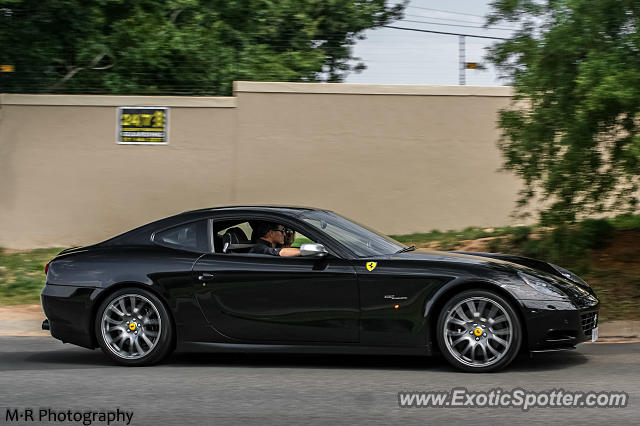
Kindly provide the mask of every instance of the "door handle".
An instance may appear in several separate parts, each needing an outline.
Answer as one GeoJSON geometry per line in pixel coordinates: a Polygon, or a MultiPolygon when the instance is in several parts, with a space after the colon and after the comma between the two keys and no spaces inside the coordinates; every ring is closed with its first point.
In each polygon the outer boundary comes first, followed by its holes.
{"type": "Polygon", "coordinates": [[[202,273],[198,278],[199,280],[204,282],[213,280],[215,277],[215,275],[211,273],[202,273]]]}

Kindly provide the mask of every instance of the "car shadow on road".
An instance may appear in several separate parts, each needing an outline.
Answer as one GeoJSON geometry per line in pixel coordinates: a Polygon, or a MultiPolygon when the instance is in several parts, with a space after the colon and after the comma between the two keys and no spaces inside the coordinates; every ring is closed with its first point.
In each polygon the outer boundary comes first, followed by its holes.
{"type": "MultiPolygon", "coordinates": [[[[457,372],[441,355],[427,356],[372,355],[308,354],[251,353],[241,352],[236,353],[216,352],[189,352],[181,351],[173,354],[159,365],[184,368],[209,366],[215,367],[286,368],[345,369],[374,369],[404,371],[438,371],[457,372]]],[[[65,345],[54,350],[5,352],[0,355],[0,370],[15,369],[36,369],[40,367],[53,368],[85,368],[118,366],[99,350],[91,350],[65,345]]],[[[504,372],[527,372],[560,370],[581,365],[589,361],[589,356],[577,351],[562,351],[546,353],[520,354],[504,372]]]]}
{"type": "MultiPolygon", "coordinates": [[[[460,371],[450,366],[442,356],[436,355],[428,357],[414,356],[372,355],[346,355],[286,354],[232,353],[202,353],[178,352],[165,361],[165,365],[181,367],[202,366],[223,367],[284,368],[348,369],[378,369],[404,371],[443,371],[456,372],[460,371]]],[[[580,353],[572,351],[544,353],[535,354],[531,357],[527,354],[519,355],[505,371],[541,371],[558,370],[580,365],[588,362],[588,357],[580,353]]]]}
{"type": "Polygon", "coordinates": [[[91,350],[80,348],[70,348],[51,351],[31,352],[15,352],[2,354],[0,357],[1,369],[5,370],[10,369],[35,369],[42,366],[46,366],[46,368],[88,368],[112,366],[118,365],[109,359],[99,350],[91,350]]]}
{"type": "Polygon", "coordinates": [[[578,366],[586,363],[590,360],[588,356],[575,350],[563,350],[565,351],[548,352],[544,353],[522,354],[514,360],[507,370],[512,371],[539,371],[560,370],[575,366],[578,366]]]}

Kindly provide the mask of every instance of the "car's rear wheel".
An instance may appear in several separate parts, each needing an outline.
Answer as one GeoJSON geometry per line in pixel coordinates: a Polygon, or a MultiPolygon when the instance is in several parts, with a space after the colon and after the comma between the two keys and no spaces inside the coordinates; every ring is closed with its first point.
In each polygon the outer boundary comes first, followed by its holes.
{"type": "Polygon", "coordinates": [[[173,328],[167,310],[162,302],[151,292],[138,288],[124,288],[113,293],[104,300],[97,311],[95,325],[96,338],[101,348],[105,354],[120,364],[133,366],[150,365],[161,361],[172,350],[173,328]]]}
{"type": "Polygon", "coordinates": [[[440,350],[449,363],[462,370],[473,372],[487,372],[497,370],[505,367],[514,359],[518,352],[522,341],[522,328],[518,315],[510,303],[502,297],[494,292],[483,290],[468,290],[456,295],[446,302],[439,316],[437,327],[437,337],[440,350]]]}

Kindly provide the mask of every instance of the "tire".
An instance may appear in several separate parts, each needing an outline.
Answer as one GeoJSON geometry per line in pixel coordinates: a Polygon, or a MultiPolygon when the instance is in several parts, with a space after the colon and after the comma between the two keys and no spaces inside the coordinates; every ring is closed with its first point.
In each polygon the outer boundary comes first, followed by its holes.
{"type": "Polygon", "coordinates": [[[100,305],[96,314],[94,332],[98,343],[104,353],[119,364],[130,366],[143,366],[158,363],[172,352],[174,331],[167,309],[162,301],[152,293],[143,289],[131,287],[121,289],[108,296],[100,305]]]}
{"type": "Polygon", "coordinates": [[[522,325],[517,313],[511,304],[503,297],[493,292],[481,289],[464,291],[454,296],[446,302],[438,318],[436,334],[440,350],[448,362],[456,368],[470,372],[485,372],[496,371],[504,368],[511,363],[518,353],[522,342],[522,325]]]}

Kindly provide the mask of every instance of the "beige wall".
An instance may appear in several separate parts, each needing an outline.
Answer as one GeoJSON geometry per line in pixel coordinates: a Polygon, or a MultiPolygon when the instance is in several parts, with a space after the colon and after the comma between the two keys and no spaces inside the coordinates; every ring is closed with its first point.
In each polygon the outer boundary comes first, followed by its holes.
{"type": "Polygon", "coordinates": [[[332,93],[333,85],[314,85],[315,93],[296,93],[307,84],[239,83],[236,91],[240,108],[238,119],[238,151],[241,164],[236,178],[238,203],[277,201],[330,208],[389,233],[403,233],[456,228],[472,225],[502,225],[507,224],[519,185],[513,176],[496,172],[502,162],[495,144],[499,134],[495,126],[497,110],[510,101],[508,88],[442,88],[342,85],[340,93],[332,93]],[[267,187],[260,182],[270,182],[267,187]]]}
{"type": "MultiPolygon", "coordinates": [[[[212,107],[181,107],[167,99],[154,100],[155,105],[170,106],[169,146],[116,145],[116,106],[149,105],[137,99],[120,99],[108,106],[86,106],[97,102],[91,97],[74,97],[76,105],[20,105],[3,102],[0,121],[0,246],[16,248],[63,246],[96,242],[148,221],[189,209],[230,202],[232,155],[234,139],[235,100],[212,107]]],[[[24,101],[14,96],[9,102],[24,101]]]]}
{"type": "Polygon", "coordinates": [[[329,208],[391,234],[466,227],[471,225],[490,226],[509,224],[519,183],[512,175],[496,172],[502,163],[496,145],[499,133],[495,124],[497,110],[509,104],[509,88],[438,87],[284,83],[238,83],[234,98],[0,95],[0,246],[18,248],[73,245],[96,242],[153,219],[194,208],[231,204],[294,204],[329,208]],[[115,141],[116,106],[170,106],[169,146],[116,145],[115,141]]]}

